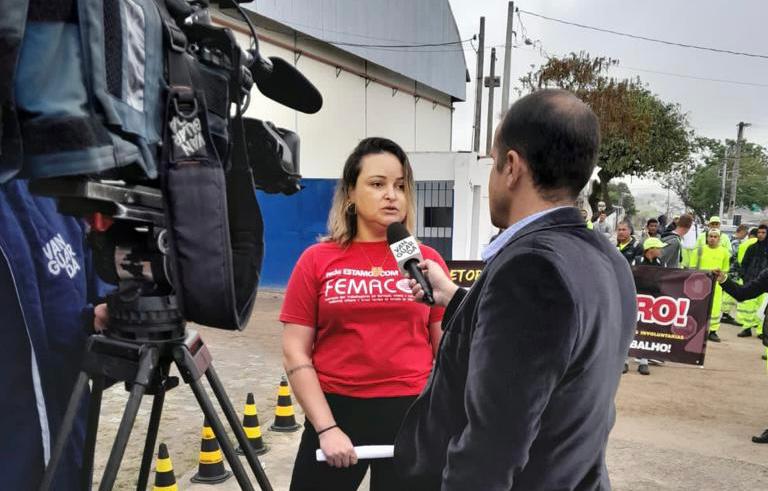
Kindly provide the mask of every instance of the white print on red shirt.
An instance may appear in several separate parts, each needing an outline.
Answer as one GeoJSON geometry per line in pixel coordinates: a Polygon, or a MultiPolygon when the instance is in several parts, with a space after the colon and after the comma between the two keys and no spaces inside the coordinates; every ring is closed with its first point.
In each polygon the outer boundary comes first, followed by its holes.
{"type": "Polygon", "coordinates": [[[379,276],[374,277],[371,271],[357,269],[346,268],[330,271],[325,274],[325,280],[323,288],[323,296],[328,304],[345,303],[372,302],[413,301],[408,279],[401,277],[398,270],[383,270],[379,276]]]}

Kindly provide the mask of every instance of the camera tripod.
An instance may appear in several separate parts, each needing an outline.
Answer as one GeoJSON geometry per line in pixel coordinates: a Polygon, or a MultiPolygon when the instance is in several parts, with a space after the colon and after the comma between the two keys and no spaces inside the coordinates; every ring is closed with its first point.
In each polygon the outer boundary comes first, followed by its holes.
{"type": "Polygon", "coordinates": [[[235,411],[212,364],[212,358],[200,335],[193,330],[187,330],[176,306],[174,296],[130,296],[117,292],[107,298],[110,320],[110,335],[91,335],[87,342],[83,365],[74,388],[48,465],[45,471],[40,489],[46,491],[50,489],[82,399],[92,380],[81,477],[82,489],[90,489],[97,432],[103,390],[110,381],[124,381],[130,394],[98,489],[106,491],[113,487],[143,396],[152,394],[153,400],[137,486],[137,490],[145,491],[148,480],[166,392],[179,384],[178,378],[169,375],[171,363],[175,364],[185,383],[190,386],[204,415],[208,420],[241,489],[246,490],[254,489],[200,378],[206,377],[261,489],[271,491],[272,487],[249,443],[235,411]]]}

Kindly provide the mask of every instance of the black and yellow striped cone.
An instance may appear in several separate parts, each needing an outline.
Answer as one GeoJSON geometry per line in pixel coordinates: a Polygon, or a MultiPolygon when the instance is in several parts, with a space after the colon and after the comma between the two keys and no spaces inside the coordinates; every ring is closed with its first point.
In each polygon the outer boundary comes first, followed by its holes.
{"type": "Polygon", "coordinates": [[[269,430],[281,432],[291,432],[296,431],[301,427],[296,422],[294,411],[290,394],[290,389],[287,380],[283,376],[278,389],[278,396],[277,405],[275,409],[275,418],[269,430]]]}
{"type": "Polygon", "coordinates": [[[223,482],[233,474],[225,468],[223,461],[223,456],[217,440],[206,418],[204,422],[204,426],[202,430],[202,438],[199,456],[199,461],[198,472],[191,479],[192,483],[217,484],[223,482]]]}
{"type": "MultiPolygon", "coordinates": [[[[268,447],[264,444],[258,418],[257,410],[252,393],[248,392],[244,411],[243,424],[243,428],[251,447],[256,455],[262,455],[268,451],[268,447]]],[[[237,453],[242,456],[244,453],[241,447],[237,447],[237,453]]]]}
{"type": "Polygon", "coordinates": [[[176,482],[172,464],[166,445],[162,442],[159,447],[155,470],[156,470],[154,486],[152,487],[153,491],[177,491],[177,484],[176,482]]]}

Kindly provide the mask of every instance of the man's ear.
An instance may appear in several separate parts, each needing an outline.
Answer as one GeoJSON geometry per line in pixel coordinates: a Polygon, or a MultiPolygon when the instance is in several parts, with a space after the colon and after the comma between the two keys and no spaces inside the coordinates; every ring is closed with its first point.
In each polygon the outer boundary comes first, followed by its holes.
{"type": "Polygon", "coordinates": [[[528,171],[527,164],[519,153],[513,149],[509,149],[505,156],[504,166],[501,172],[504,176],[506,187],[511,190],[516,187],[520,180],[528,171]]]}

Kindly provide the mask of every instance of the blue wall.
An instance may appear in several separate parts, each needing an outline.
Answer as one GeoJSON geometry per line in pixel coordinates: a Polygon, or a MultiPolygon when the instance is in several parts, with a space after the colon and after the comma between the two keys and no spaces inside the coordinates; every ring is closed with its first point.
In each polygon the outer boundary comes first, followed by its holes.
{"type": "Polygon", "coordinates": [[[336,183],[336,179],[310,179],[304,178],[300,181],[305,188],[292,196],[276,195],[257,192],[257,196],[263,215],[265,226],[265,254],[260,285],[266,287],[284,287],[287,283],[294,266],[300,255],[308,246],[316,242],[318,236],[326,233],[328,216],[336,183]]]}

